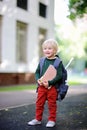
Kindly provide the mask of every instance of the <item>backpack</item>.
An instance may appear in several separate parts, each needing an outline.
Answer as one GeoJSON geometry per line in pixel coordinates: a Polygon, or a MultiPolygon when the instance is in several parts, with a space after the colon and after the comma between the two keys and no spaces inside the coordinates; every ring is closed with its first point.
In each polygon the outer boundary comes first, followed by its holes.
{"type": "MultiPolygon", "coordinates": [[[[57,97],[58,101],[62,101],[65,97],[67,93],[69,86],[68,87],[66,80],[67,82],[67,71],[64,66],[62,62],[59,57],[56,57],[55,61],[54,62],[53,66],[57,69],[60,63],[62,63],[62,76],[61,80],[59,80],[57,84],[55,86],[58,92],[58,99],[57,97]]],[[[42,72],[42,69],[44,62],[46,58],[44,57],[43,56],[40,60],[40,76],[42,72]]]]}

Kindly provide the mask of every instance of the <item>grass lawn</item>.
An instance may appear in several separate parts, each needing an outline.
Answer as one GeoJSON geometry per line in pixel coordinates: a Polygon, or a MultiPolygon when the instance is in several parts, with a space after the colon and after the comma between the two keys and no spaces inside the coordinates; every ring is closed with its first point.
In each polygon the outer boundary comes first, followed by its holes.
{"type": "Polygon", "coordinates": [[[83,77],[84,76],[80,77],[82,76],[76,76],[69,78],[69,84],[72,85],[87,84],[87,76],[83,77]]]}
{"type": "Polygon", "coordinates": [[[32,90],[36,89],[37,85],[36,84],[34,85],[16,85],[8,86],[4,86],[0,87],[0,92],[5,91],[17,91],[28,90],[32,90]]]}
{"type": "MultiPolygon", "coordinates": [[[[16,91],[29,90],[35,90],[37,86],[37,84],[32,84],[34,85],[20,85],[8,86],[4,86],[0,87],[0,92],[7,91],[16,91]]],[[[87,77],[81,78],[83,77],[76,77],[69,79],[68,83],[70,86],[73,85],[86,84],[87,84],[87,77]]]]}

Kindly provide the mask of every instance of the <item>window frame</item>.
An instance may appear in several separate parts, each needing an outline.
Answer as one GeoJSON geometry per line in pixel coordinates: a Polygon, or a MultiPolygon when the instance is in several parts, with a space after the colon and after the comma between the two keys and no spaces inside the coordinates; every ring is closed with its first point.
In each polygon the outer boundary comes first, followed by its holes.
{"type": "Polygon", "coordinates": [[[27,24],[20,21],[17,21],[16,24],[16,40],[17,38],[16,45],[16,62],[19,63],[26,63],[27,61],[27,24]],[[24,39],[23,37],[23,33],[26,33],[24,35],[24,39]],[[23,30],[24,27],[23,26],[25,26],[25,30],[23,30]],[[22,30],[21,28],[22,27],[22,30]],[[23,43],[23,41],[24,41],[24,42],[23,43]],[[22,45],[24,46],[21,46],[22,45]],[[25,32],[24,32],[24,31],[25,31],[25,32]]]}

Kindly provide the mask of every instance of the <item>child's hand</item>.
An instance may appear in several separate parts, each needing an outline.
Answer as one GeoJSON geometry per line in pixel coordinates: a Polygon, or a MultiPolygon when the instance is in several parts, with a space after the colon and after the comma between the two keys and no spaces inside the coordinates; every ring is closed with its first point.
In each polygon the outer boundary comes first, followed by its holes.
{"type": "Polygon", "coordinates": [[[40,79],[37,81],[40,86],[44,84],[43,83],[41,79],[40,79]]]}
{"type": "Polygon", "coordinates": [[[48,84],[49,86],[48,81],[44,81],[43,84],[45,88],[48,88],[48,84]]]}

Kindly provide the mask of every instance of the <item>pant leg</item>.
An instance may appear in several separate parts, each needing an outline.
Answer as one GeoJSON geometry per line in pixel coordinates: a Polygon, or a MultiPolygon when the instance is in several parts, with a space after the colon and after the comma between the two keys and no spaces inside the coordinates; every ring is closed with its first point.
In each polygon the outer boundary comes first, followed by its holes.
{"type": "Polygon", "coordinates": [[[38,90],[38,92],[36,104],[36,119],[40,121],[42,120],[42,118],[44,107],[45,102],[47,98],[47,93],[48,89],[44,87],[39,87],[38,90]]]}
{"type": "Polygon", "coordinates": [[[56,117],[57,105],[56,101],[58,94],[58,93],[55,87],[51,87],[48,91],[47,95],[48,105],[49,112],[49,116],[48,120],[55,121],[56,121],[56,117]]]}

